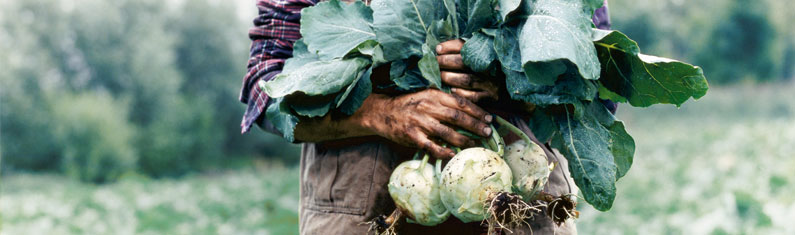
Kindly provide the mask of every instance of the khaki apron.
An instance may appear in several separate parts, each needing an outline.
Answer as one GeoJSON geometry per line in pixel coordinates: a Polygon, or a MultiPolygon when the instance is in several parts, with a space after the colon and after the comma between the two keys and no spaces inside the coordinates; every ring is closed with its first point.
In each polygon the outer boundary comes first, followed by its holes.
{"type": "MultiPolygon", "coordinates": [[[[403,161],[410,160],[416,150],[400,146],[380,137],[363,137],[341,141],[321,143],[307,143],[303,144],[300,162],[300,186],[299,230],[301,234],[367,234],[369,227],[366,223],[381,215],[388,215],[396,208],[388,192],[387,184],[392,170],[403,161]]],[[[463,223],[451,215],[446,222],[433,227],[429,227],[406,223],[400,228],[399,234],[482,234],[486,229],[479,223],[463,223]]],[[[568,164],[563,156],[554,157],[548,152],[548,160],[559,162],[558,166],[553,170],[544,191],[554,195],[570,193],[576,194],[576,189],[568,171],[568,164]]],[[[544,214],[536,214],[529,228],[515,230],[513,234],[576,234],[576,227],[571,220],[561,226],[557,226],[544,214]]],[[[517,118],[508,119],[529,135],[537,142],[527,126],[517,118]]]]}

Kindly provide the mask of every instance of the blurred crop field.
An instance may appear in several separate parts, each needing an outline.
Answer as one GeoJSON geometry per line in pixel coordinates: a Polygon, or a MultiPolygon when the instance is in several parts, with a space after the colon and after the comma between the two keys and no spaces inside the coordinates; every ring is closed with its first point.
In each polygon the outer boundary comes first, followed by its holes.
{"type": "Polygon", "coordinates": [[[0,195],[0,213],[3,225],[0,234],[290,234],[297,233],[298,187],[297,169],[276,164],[254,162],[260,166],[215,174],[191,175],[176,179],[151,179],[138,175],[123,176],[117,183],[101,185],[84,183],[54,174],[16,174],[4,178],[0,195]]]}
{"type": "MultiPolygon", "coordinates": [[[[795,217],[795,134],[795,86],[788,84],[759,86],[714,87],[702,100],[687,103],[680,108],[665,106],[642,109],[620,106],[618,116],[625,121],[637,144],[634,164],[628,174],[618,182],[618,195],[611,211],[599,212],[581,202],[578,228],[581,234],[795,234],[792,222],[795,217]]],[[[297,234],[298,172],[294,167],[284,167],[277,164],[252,162],[252,167],[218,173],[190,175],[175,179],[155,180],[135,175],[124,176],[116,183],[98,185],[84,183],[54,174],[16,174],[4,176],[0,196],[2,234],[297,234]]]]}
{"type": "Polygon", "coordinates": [[[795,186],[795,86],[786,84],[756,87],[712,88],[702,100],[684,104],[679,110],[671,105],[641,109],[620,106],[618,116],[628,123],[628,131],[635,139],[637,146],[633,165],[628,174],[617,183],[618,193],[612,210],[602,213],[583,205],[578,227],[584,234],[795,234],[795,186]]]}

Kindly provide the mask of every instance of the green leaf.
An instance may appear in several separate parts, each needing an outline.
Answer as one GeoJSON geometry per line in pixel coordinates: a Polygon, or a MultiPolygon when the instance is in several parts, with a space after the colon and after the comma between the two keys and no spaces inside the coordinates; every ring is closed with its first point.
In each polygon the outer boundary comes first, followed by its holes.
{"type": "Polygon", "coordinates": [[[324,58],[341,58],[367,40],[376,40],[376,35],[372,28],[373,16],[372,10],[361,1],[355,1],[352,3],[347,3],[336,0],[321,2],[314,6],[302,9],[301,27],[300,31],[309,49],[313,51],[317,51],[320,56],[324,58]]]}
{"type": "Polygon", "coordinates": [[[629,170],[633,161],[635,146],[634,140],[626,131],[622,122],[616,119],[616,117],[600,102],[590,102],[586,109],[587,109],[586,114],[592,117],[608,130],[610,135],[609,142],[609,148],[613,155],[615,164],[617,165],[616,179],[623,177],[629,170]]]}
{"type": "Polygon", "coordinates": [[[586,5],[591,9],[588,9],[592,12],[599,8],[600,8],[603,6],[604,0],[585,0],[586,5]]]}
{"type": "Polygon", "coordinates": [[[499,10],[501,18],[503,22],[507,22],[508,20],[508,16],[515,13],[518,10],[520,10],[519,7],[522,3],[522,0],[498,0],[499,6],[499,10]]]}
{"type": "Polygon", "coordinates": [[[536,137],[541,143],[545,143],[549,141],[559,130],[557,125],[553,120],[552,115],[548,114],[544,108],[538,107],[534,111],[528,123],[529,128],[531,129],[533,133],[536,137]]]}
{"type": "Polygon", "coordinates": [[[354,88],[349,91],[351,92],[346,91],[346,94],[340,96],[340,101],[337,106],[339,111],[347,115],[351,115],[360,108],[366,98],[371,94],[372,90],[372,85],[370,77],[372,73],[372,67],[370,67],[355,84],[350,86],[354,88]]]}
{"type": "Polygon", "coordinates": [[[559,125],[560,133],[557,143],[567,159],[569,164],[569,170],[576,184],[581,190],[586,201],[599,211],[606,211],[611,209],[616,193],[615,183],[617,170],[612,153],[609,148],[610,134],[599,122],[589,115],[583,115],[581,119],[576,119],[568,112],[555,118],[555,122],[559,125]]]}
{"type": "Polygon", "coordinates": [[[482,28],[496,24],[499,15],[496,9],[495,2],[492,0],[459,0],[459,12],[464,20],[463,29],[461,36],[464,38],[469,38],[474,33],[478,31],[482,28]]]}
{"type": "Polygon", "coordinates": [[[448,14],[446,21],[448,21],[453,30],[453,36],[456,38],[460,38],[460,34],[459,17],[456,7],[456,1],[454,0],[443,0],[446,9],[448,14]]]}
{"type": "Polygon", "coordinates": [[[444,20],[446,16],[446,9],[444,5],[444,1],[436,0],[373,0],[371,4],[373,11],[373,27],[376,34],[377,41],[381,44],[384,52],[384,58],[388,61],[393,61],[401,59],[407,59],[414,56],[419,57],[423,55],[422,48],[431,25],[435,21],[444,20]]]}
{"type": "Polygon", "coordinates": [[[306,117],[321,117],[327,114],[331,109],[333,107],[335,95],[308,96],[303,94],[298,93],[290,95],[284,97],[284,101],[283,102],[287,104],[295,114],[306,117]]]}
{"type": "Polygon", "coordinates": [[[283,98],[272,99],[272,102],[266,110],[266,117],[274,126],[278,131],[280,131],[285,139],[290,142],[294,142],[294,131],[295,127],[299,121],[297,117],[289,113],[288,110],[289,110],[283,102],[283,98]]]}
{"type": "Polygon", "coordinates": [[[514,71],[523,71],[521,55],[519,48],[518,34],[519,28],[512,26],[504,26],[497,30],[494,42],[494,48],[500,62],[501,62],[502,66],[510,69],[514,71]]]}
{"type": "Polygon", "coordinates": [[[294,43],[293,50],[293,56],[286,61],[282,69],[282,73],[288,73],[293,71],[308,63],[315,62],[320,60],[319,56],[315,53],[309,52],[307,47],[303,40],[304,39],[299,39],[294,43]]]}
{"type": "Polygon", "coordinates": [[[391,79],[397,87],[404,91],[409,91],[421,88],[426,88],[429,84],[428,80],[424,78],[421,72],[418,67],[409,68],[410,60],[399,60],[391,62],[390,73],[390,77],[391,79]]]}
{"type": "Polygon", "coordinates": [[[622,121],[613,122],[615,123],[607,128],[610,133],[610,149],[613,154],[615,164],[617,165],[616,179],[622,178],[629,170],[633,162],[635,147],[634,139],[627,133],[622,121]]]}
{"type": "Polygon", "coordinates": [[[487,70],[497,58],[497,54],[494,49],[494,38],[477,31],[464,45],[460,53],[462,54],[463,63],[475,72],[483,72],[487,70]]]}
{"type": "Polygon", "coordinates": [[[582,100],[591,100],[596,96],[597,88],[593,81],[581,79],[575,71],[570,71],[554,82],[554,84],[549,86],[545,85],[539,85],[532,82],[520,72],[514,71],[503,67],[506,78],[506,88],[512,99],[528,102],[535,104],[542,107],[550,105],[567,104],[574,104],[578,103],[582,100]]]}
{"type": "Polygon", "coordinates": [[[589,14],[585,12],[582,2],[578,0],[537,0],[533,6],[533,11],[526,21],[521,30],[519,44],[523,67],[526,74],[535,84],[552,85],[559,75],[565,72],[567,67],[573,66],[577,68],[581,77],[592,80],[599,79],[600,67],[595,48],[591,40],[591,19],[589,14]]]}
{"type": "Polygon", "coordinates": [[[611,93],[604,92],[599,94],[601,98],[617,101],[627,101],[632,105],[638,107],[645,107],[659,103],[672,104],[679,106],[691,97],[697,99],[704,96],[708,89],[708,84],[700,67],[669,59],[645,55],[641,54],[637,44],[621,32],[614,31],[594,30],[594,41],[602,67],[602,73],[600,83],[605,89],[611,91],[611,93]]]}
{"type": "Polygon", "coordinates": [[[437,60],[436,55],[430,48],[427,44],[422,46],[423,54],[422,58],[418,61],[418,66],[423,77],[428,80],[431,87],[438,88],[442,87],[439,64],[437,60]]]}
{"type": "Polygon", "coordinates": [[[372,64],[373,67],[377,67],[388,62],[384,59],[383,55],[383,51],[380,45],[377,41],[373,40],[369,40],[360,44],[356,48],[345,55],[345,58],[349,58],[356,57],[363,55],[371,58],[372,64]]]}
{"type": "Polygon", "coordinates": [[[277,98],[299,92],[311,96],[316,96],[332,94],[336,93],[349,85],[364,72],[365,68],[370,65],[370,60],[358,57],[349,59],[337,59],[329,61],[320,61],[308,63],[292,72],[279,74],[271,81],[259,83],[263,89],[270,97],[277,98]]]}

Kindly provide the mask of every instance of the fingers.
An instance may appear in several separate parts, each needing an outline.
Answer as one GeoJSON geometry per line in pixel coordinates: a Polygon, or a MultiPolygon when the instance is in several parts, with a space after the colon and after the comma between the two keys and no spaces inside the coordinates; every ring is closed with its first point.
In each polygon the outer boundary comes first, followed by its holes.
{"type": "Polygon", "coordinates": [[[441,55],[448,54],[459,54],[465,42],[459,39],[455,39],[457,40],[452,40],[440,43],[441,44],[437,45],[436,50],[437,54],[441,55]]]}
{"type": "Polygon", "coordinates": [[[487,91],[476,91],[457,88],[451,88],[451,92],[454,94],[469,100],[473,102],[478,102],[484,100],[498,100],[499,96],[495,93],[494,93],[487,91]]]}
{"type": "Polygon", "coordinates": [[[451,86],[471,90],[478,90],[487,91],[496,94],[498,89],[497,85],[487,80],[482,79],[474,74],[464,73],[460,73],[445,71],[441,71],[441,77],[443,82],[451,86]]]}
{"type": "Polygon", "coordinates": [[[453,129],[435,120],[430,120],[428,123],[428,131],[434,136],[454,146],[460,147],[464,148],[465,147],[475,146],[476,142],[472,139],[461,134],[457,132],[453,129]]]}
{"type": "Polygon", "coordinates": [[[445,95],[439,97],[439,101],[441,104],[454,109],[463,111],[468,114],[475,118],[484,122],[489,123],[492,121],[491,115],[484,110],[479,107],[469,100],[462,97],[453,95],[449,95],[445,93],[441,93],[445,95]]]}
{"type": "Polygon", "coordinates": [[[465,70],[468,68],[464,65],[461,54],[446,54],[444,55],[439,55],[437,56],[437,60],[441,69],[454,70],[465,70]]]}
{"type": "Polygon", "coordinates": [[[424,133],[418,131],[416,132],[411,132],[410,135],[411,139],[417,144],[419,148],[425,151],[435,158],[443,159],[447,159],[451,158],[456,154],[452,149],[445,148],[430,140],[424,133]]]}
{"type": "Polygon", "coordinates": [[[470,132],[484,137],[488,137],[492,131],[487,123],[469,115],[459,110],[448,108],[440,109],[434,111],[433,115],[435,117],[443,122],[448,123],[455,126],[460,127],[470,132]]]}

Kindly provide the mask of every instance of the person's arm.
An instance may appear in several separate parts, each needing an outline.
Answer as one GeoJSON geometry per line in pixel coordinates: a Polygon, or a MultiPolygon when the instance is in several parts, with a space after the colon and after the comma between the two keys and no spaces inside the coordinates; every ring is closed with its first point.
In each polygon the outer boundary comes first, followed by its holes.
{"type": "Polygon", "coordinates": [[[318,142],[341,139],[352,137],[376,135],[384,137],[399,144],[424,150],[436,158],[451,158],[455,153],[449,148],[442,147],[441,141],[459,147],[468,147],[476,145],[475,141],[457,132],[458,127],[484,137],[489,136],[492,131],[487,124],[493,120],[490,115],[469,100],[434,89],[425,90],[394,97],[381,94],[371,94],[353,115],[333,119],[331,115],[312,119],[302,118],[297,125],[294,133],[297,140],[309,142],[318,142]]]}
{"type": "MultiPolygon", "coordinates": [[[[342,139],[352,137],[378,135],[400,144],[425,150],[435,157],[453,157],[453,151],[440,145],[442,141],[461,147],[471,146],[475,144],[473,140],[455,131],[457,129],[463,129],[482,136],[487,136],[492,132],[487,123],[491,121],[490,115],[469,101],[437,90],[427,90],[393,97],[381,94],[373,94],[368,97],[360,109],[350,116],[338,117],[330,114],[320,118],[301,118],[295,130],[296,141],[317,142],[342,139]]],[[[271,79],[280,72],[286,59],[292,56],[292,44],[300,38],[300,10],[316,2],[309,0],[259,0],[257,3],[260,15],[253,21],[255,25],[249,32],[252,43],[248,69],[240,96],[240,101],[249,104],[241,125],[244,133],[256,122],[268,132],[279,133],[264,117],[264,111],[269,103],[269,97],[256,85],[258,81],[271,79]]]]}
{"type": "Polygon", "coordinates": [[[248,63],[248,71],[244,77],[239,99],[242,102],[248,104],[241,125],[242,133],[248,132],[253,124],[259,122],[260,126],[267,131],[274,133],[279,133],[263,116],[270,99],[256,84],[261,80],[270,80],[281,72],[285,60],[292,56],[293,43],[300,38],[300,13],[303,8],[314,5],[317,0],[257,0],[258,16],[253,20],[254,25],[249,31],[249,37],[252,41],[248,63]]]}

